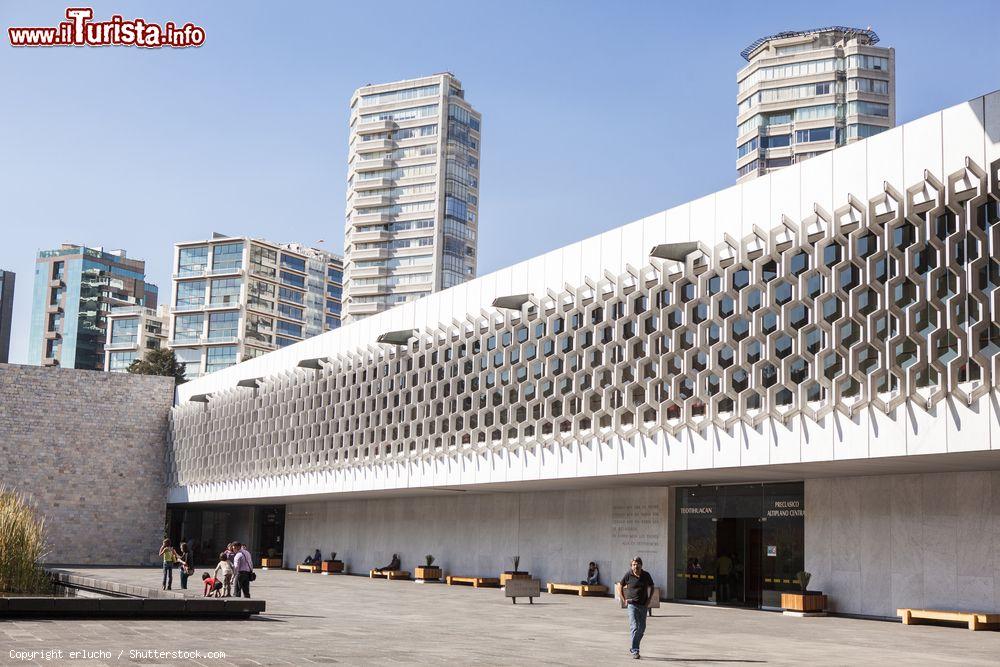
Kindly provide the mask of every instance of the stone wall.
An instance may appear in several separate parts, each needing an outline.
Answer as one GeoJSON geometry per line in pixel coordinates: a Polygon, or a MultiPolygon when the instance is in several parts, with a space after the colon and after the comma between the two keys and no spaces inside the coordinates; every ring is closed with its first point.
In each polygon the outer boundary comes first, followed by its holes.
{"type": "Polygon", "coordinates": [[[0,364],[0,483],[24,492],[45,517],[49,563],[131,565],[154,562],[163,533],[165,502],[164,448],[168,412],[174,398],[173,378],[0,364]]]}
{"type": "Polygon", "coordinates": [[[667,557],[669,540],[670,490],[646,487],[521,493],[470,494],[452,493],[441,496],[290,504],[286,506],[284,566],[292,566],[319,547],[326,559],[335,550],[355,574],[388,564],[394,551],[400,555],[404,570],[423,564],[425,554],[432,554],[447,574],[497,577],[500,571],[512,569],[510,556],[520,555],[520,567],[543,581],[578,581],[584,578],[589,560],[599,563],[603,583],[609,584],[623,576],[633,555],[641,555],[656,584],[667,594],[667,557]]]}
{"type": "Polygon", "coordinates": [[[817,479],[805,481],[805,568],[813,574],[811,588],[829,593],[831,609],[837,612],[889,617],[900,607],[1000,611],[1000,519],[1000,472],[962,472],[817,479]]]}

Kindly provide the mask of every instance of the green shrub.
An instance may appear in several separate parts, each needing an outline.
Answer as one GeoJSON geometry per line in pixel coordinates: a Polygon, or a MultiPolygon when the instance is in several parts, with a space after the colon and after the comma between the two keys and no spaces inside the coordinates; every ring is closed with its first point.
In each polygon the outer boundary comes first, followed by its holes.
{"type": "Polygon", "coordinates": [[[52,592],[52,582],[39,564],[45,556],[44,537],[44,521],[26,501],[21,494],[0,484],[0,592],[20,594],[47,594],[52,592]]]}

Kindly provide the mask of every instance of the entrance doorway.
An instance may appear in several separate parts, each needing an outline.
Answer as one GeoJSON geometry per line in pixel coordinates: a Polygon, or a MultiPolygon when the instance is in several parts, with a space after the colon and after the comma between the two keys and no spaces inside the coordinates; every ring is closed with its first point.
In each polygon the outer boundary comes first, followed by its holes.
{"type": "Polygon", "coordinates": [[[675,598],[716,604],[754,608],[779,606],[780,593],[784,590],[795,590],[795,575],[804,568],[804,516],[802,483],[693,487],[677,488],[675,526],[675,598]]]}

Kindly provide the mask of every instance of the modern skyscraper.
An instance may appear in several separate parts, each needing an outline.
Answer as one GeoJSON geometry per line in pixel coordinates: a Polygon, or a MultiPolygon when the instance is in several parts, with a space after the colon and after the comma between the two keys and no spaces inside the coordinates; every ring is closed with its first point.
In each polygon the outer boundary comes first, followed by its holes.
{"type": "Polygon", "coordinates": [[[104,371],[125,372],[133,361],[144,358],[146,351],[166,347],[167,333],[169,322],[169,310],[165,304],[161,304],[157,310],[134,306],[112,308],[107,315],[107,336],[105,344],[105,354],[104,371]]]}
{"type": "Polygon", "coordinates": [[[0,363],[7,363],[9,359],[9,349],[14,292],[15,276],[13,272],[0,270],[0,363]]]}
{"type": "Polygon", "coordinates": [[[349,162],[345,236],[346,320],[362,317],[461,283],[476,276],[480,140],[480,116],[465,99],[461,83],[449,72],[427,77],[359,88],[351,98],[349,162]]]}
{"type": "Polygon", "coordinates": [[[145,261],[128,259],[124,250],[105,251],[102,247],[93,248],[72,244],[64,244],[58,249],[40,251],[36,259],[31,328],[29,343],[29,362],[38,365],[57,365],[69,368],[100,370],[104,369],[104,345],[106,338],[106,317],[111,308],[118,306],[142,306],[154,309],[157,305],[158,287],[145,281],[145,261]]]}
{"type": "Polygon", "coordinates": [[[265,240],[216,234],[213,239],[175,244],[174,267],[169,345],[186,368],[186,377],[192,378],[221,369],[340,326],[343,279],[343,260],[333,253],[296,244],[277,244],[265,240]]]}
{"type": "Polygon", "coordinates": [[[802,31],[784,32],[759,39],[740,53],[750,63],[738,73],[737,160],[737,181],[741,182],[886,130],[895,125],[894,49],[874,46],[880,40],[873,30],[836,26],[802,31]]]}

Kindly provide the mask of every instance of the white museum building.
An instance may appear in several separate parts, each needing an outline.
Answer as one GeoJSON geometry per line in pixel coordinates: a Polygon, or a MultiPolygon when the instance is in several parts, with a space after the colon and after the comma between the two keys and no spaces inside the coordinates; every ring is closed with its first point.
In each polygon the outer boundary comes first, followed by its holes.
{"type": "Polygon", "coordinates": [[[172,527],[210,542],[220,516],[239,512],[258,550],[281,552],[287,567],[315,550],[336,551],[354,572],[365,572],[399,554],[407,570],[432,553],[447,572],[487,577],[509,568],[512,556],[542,581],[579,581],[594,560],[609,584],[640,554],[667,599],[769,608],[804,569],[835,612],[889,618],[897,607],[1000,608],[1000,413],[1000,92],[949,108],[845,146],[184,384],[171,417],[167,479],[172,527]]]}

